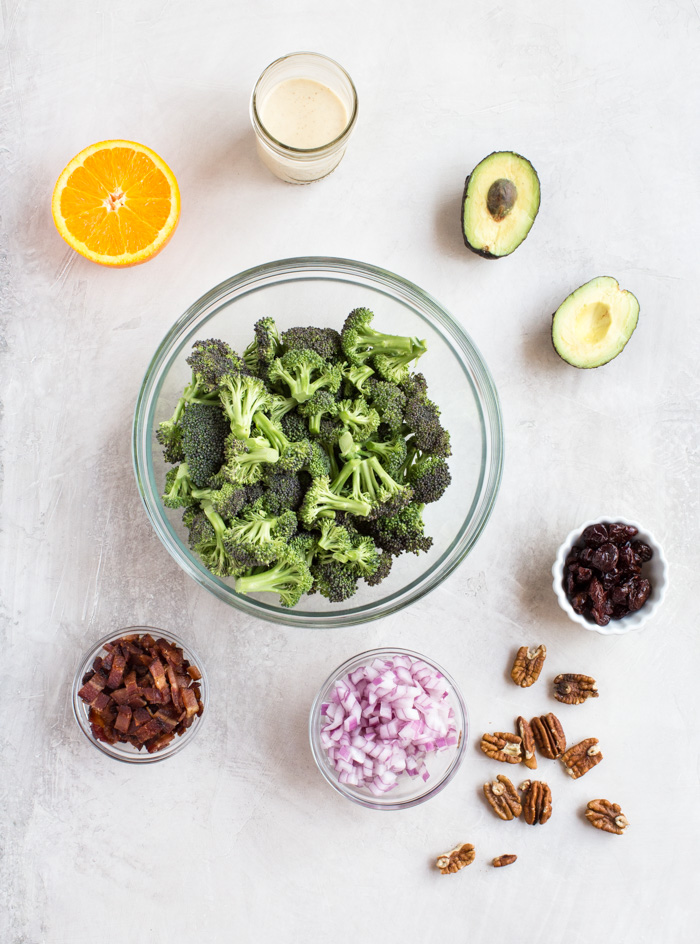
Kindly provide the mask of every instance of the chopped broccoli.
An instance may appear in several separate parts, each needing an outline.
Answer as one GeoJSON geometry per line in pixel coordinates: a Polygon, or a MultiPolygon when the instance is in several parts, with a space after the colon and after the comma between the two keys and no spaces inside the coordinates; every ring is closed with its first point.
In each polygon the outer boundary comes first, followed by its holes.
{"type": "Polygon", "coordinates": [[[296,512],[302,503],[304,495],[304,490],[298,476],[294,473],[280,472],[266,472],[263,481],[265,488],[261,491],[263,498],[263,505],[268,512],[273,515],[278,515],[285,511],[291,510],[296,512]]]}
{"type": "Polygon", "coordinates": [[[393,514],[410,502],[413,497],[412,489],[395,481],[382,465],[377,456],[370,456],[366,458],[354,457],[348,461],[331,485],[332,491],[340,495],[348,484],[351,497],[357,499],[360,495],[372,505],[371,517],[393,514]]]}
{"type": "Polygon", "coordinates": [[[434,502],[440,499],[451,482],[451,476],[447,462],[442,456],[425,454],[420,456],[409,468],[407,476],[407,482],[413,489],[415,501],[424,504],[434,502]]]}
{"type": "Polygon", "coordinates": [[[281,347],[281,343],[277,327],[273,317],[264,317],[254,324],[254,338],[250,345],[244,350],[243,358],[249,370],[261,377],[265,378],[270,364],[277,355],[281,347]]]}
{"type": "Polygon", "coordinates": [[[390,553],[383,550],[378,553],[378,562],[377,569],[371,574],[364,577],[366,583],[370,586],[375,586],[382,582],[390,573],[394,558],[390,553]]]}
{"type": "Polygon", "coordinates": [[[376,455],[390,476],[400,482],[407,457],[407,447],[405,439],[399,435],[386,442],[380,442],[371,440],[362,444],[363,454],[376,455]]]}
{"type": "Polygon", "coordinates": [[[277,470],[288,472],[298,472],[308,463],[311,453],[311,444],[309,440],[295,441],[288,440],[279,424],[275,423],[259,412],[254,415],[254,421],[258,429],[267,440],[279,453],[279,458],[277,462],[277,470]]]}
{"type": "MultiPolygon", "coordinates": [[[[241,568],[232,560],[227,551],[224,542],[226,527],[225,522],[214,510],[210,502],[206,500],[201,503],[202,510],[210,525],[208,529],[203,526],[199,527],[198,539],[192,549],[199,555],[205,565],[211,572],[220,577],[237,575],[241,568]]],[[[192,529],[190,533],[192,539],[192,529]]]]}
{"type": "Polygon", "coordinates": [[[366,395],[367,391],[367,381],[373,376],[374,372],[373,368],[367,364],[362,365],[350,365],[345,367],[343,372],[346,380],[360,392],[366,395]]]}
{"type": "Polygon", "coordinates": [[[339,333],[334,328],[300,327],[293,327],[282,333],[282,343],[285,351],[302,350],[310,350],[319,355],[323,360],[330,361],[334,363],[342,359],[342,353],[339,333]]]}
{"type": "Polygon", "coordinates": [[[301,441],[309,438],[309,432],[307,420],[299,413],[297,409],[295,409],[281,417],[280,424],[285,435],[290,441],[301,441]]]}
{"type": "Polygon", "coordinates": [[[244,594],[269,591],[279,594],[282,606],[293,607],[298,603],[302,596],[310,590],[313,582],[310,570],[305,558],[298,548],[287,546],[273,568],[239,577],[234,585],[236,592],[244,594]]]}
{"type": "Polygon", "coordinates": [[[224,535],[224,544],[232,559],[246,568],[268,565],[279,558],[297,528],[297,518],[295,512],[287,511],[278,516],[268,514],[261,503],[265,500],[261,499],[256,505],[246,510],[242,516],[233,520],[224,535]]]}
{"type": "Polygon", "coordinates": [[[299,403],[307,402],[318,389],[326,388],[333,392],[337,391],[342,381],[341,368],[326,361],[314,351],[304,349],[290,351],[273,361],[269,371],[269,378],[272,383],[280,383],[288,388],[292,397],[299,403]]]}
{"type": "Polygon", "coordinates": [[[358,576],[343,563],[331,557],[323,559],[316,558],[311,568],[313,579],[313,588],[333,603],[340,603],[354,595],[357,590],[358,576]]]}
{"type": "Polygon", "coordinates": [[[214,475],[218,472],[224,461],[225,454],[224,443],[230,431],[228,422],[218,403],[189,403],[185,409],[180,422],[182,433],[182,450],[193,484],[200,489],[206,487],[214,475]]]}
{"type": "Polygon", "coordinates": [[[334,417],[338,409],[338,404],[333,394],[328,389],[320,389],[309,400],[299,405],[298,412],[308,420],[310,434],[318,436],[320,433],[320,429],[321,421],[324,416],[334,417]]]}
{"type": "Polygon", "coordinates": [[[370,438],[376,431],[379,425],[380,418],[376,410],[368,406],[367,402],[362,396],[354,400],[342,400],[337,403],[336,414],[338,421],[342,423],[346,430],[350,432],[355,442],[360,443],[370,438]]]}
{"type": "Polygon", "coordinates": [[[394,336],[381,333],[370,327],[375,315],[368,308],[356,308],[346,318],[341,334],[341,344],[347,360],[353,365],[362,366],[377,354],[401,356],[408,355],[410,361],[418,358],[426,351],[426,343],[415,337],[394,336]]]}
{"type": "Polygon", "coordinates": [[[182,434],[181,419],[187,405],[205,403],[218,404],[218,395],[207,391],[197,379],[193,372],[191,381],[186,385],[173,413],[169,419],[160,423],[156,432],[156,439],[164,448],[164,461],[175,464],[184,461],[185,456],[182,447],[182,434]]]}
{"type": "Polygon", "coordinates": [[[299,513],[302,522],[308,527],[313,527],[317,520],[327,517],[334,517],[336,511],[340,511],[365,518],[372,510],[372,504],[365,499],[342,496],[331,490],[329,478],[325,476],[313,479],[307,491],[299,513]]]}
{"type": "Polygon", "coordinates": [[[376,545],[395,557],[406,552],[417,554],[427,551],[432,545],[432,539],[424,534],[424,525],[422,514],[424,506],[415,502],[402,509],[395,515],[381,517],[369,522],[364,526],[364,530],[373,538],[376,545]]]}
{"type": "Polygon", "coordinates": [[[242,514],[244,510],[253,505],[263,494],[263,489],[259,484],[237,485],[225,480],[217,490],[211,489],[207,494],[202,496],[211,501],[213,509],[225,520],[229,521],[242,514]]]}
{"type": "Polygon", "coordinates": [[[204,390],[215,391],[221,383],[223,378],[232,374],[237,375],[250,373],[245,363],[233,349],[224,341],[217,339],[210,339],[205,341],[199,341],[194,344],[192,354],[187,358],[187,362],[192,369],[196,382],[201,385],[204,390]]]}
{"type": "Polygon", "coordinates": [[[166,475],[165,486],[165,491],[162,497],[165,507],[173,509],[181,507],[187,507],[193,504],[192,489],[192,482],[186,462],[182,462],[177,466],[171,468],[166,475]]]}
{"type": "Polygon", "coordinates": [[[266,464],[277,463],[279,459],[279,452],[263,437],[254,437],[241,440],[230,434],[226,441],[225,450],[225,463],[220,470],[220,474],[226,480],[235,485],[248,485],[258,483],[263,476],[266,464]]]}
{"type": "Polygon", "coordinates": [[[413,433],[412,443],[418,451],[440,456],[445,458],[451,455],[450,437],[448,432],[443,428],[439,420],[440,412],[437,406],[423,394],[408,397],[405,414],[405,422],[409,431],[413,433]]]}
{"type": "Polygon", "coordinates": [[[404,414],[407,401],[406,395],[396,384],[381,380],[372,379],[368,385],[368,397],[372,406],[379,414],[382,423],[386,424],[394,434],[400,430],[404,422],[404,414]]]}

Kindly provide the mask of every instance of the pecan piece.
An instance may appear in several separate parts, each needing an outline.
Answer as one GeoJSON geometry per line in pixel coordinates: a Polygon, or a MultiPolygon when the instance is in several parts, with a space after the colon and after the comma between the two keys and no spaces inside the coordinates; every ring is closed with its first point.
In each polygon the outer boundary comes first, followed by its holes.
{"type": "Polygon", "coordinates": [[[454,873],[469,865],[474,861],[475,855],[475,849],[473,845],[468,842],[457,847],[450,852],[438,857],[435,864],[442,874],[447,874],[454,873]]]}
{"type": "Polygon", "coordinates": [[[598,746],[598,738],[588,738],[571,747],[561,756],[561,760],[565,767],[567,772],[574,780],[582,776],[603,759],[603,755],[598,746]]]}
{"type": "Polygon", "coordinates": [[[481,750],[491,759],[503,762],[512,763],[520,763],[522,760],[521,737],[510,733],[496,732],[493,734],[484,734],[480,744],[481,750]]]}
{"type": "Polygon", "coordinates": [[[493,859],[492,865],[497,868],[507,866],[514,863],[517,859],[517,855],[513,854],[504,854],[493,859]]]}
{"type": "Polygon", "coordinates": [[[546,645],[541,645],[529,648],[524,646],[519,649],[516,655],[511,673],[511,677],[515,684],[521,687],[529,687],[538,679],[546,657],[546,645]]]}
{"type": "Polygon", "coordinates": [[[605,799],[597,799],[589,801],[585,814],[590,823],[595,827],[611,833],[622,835],[629,823],[618,804],[614,804],[605,799]]]}
{"type": "Polygon", "coordinates": [[[566,739],[559,719],[552,713],[538,717],[533,718],[531,724],[537,747],[542,755],[550,759],[555,759],[561,756],[566,748],[566,739]]]}
{"type": "Polygon", "coordinates": [[[537,760],[535,754],[535,740],[531,725],[526,719],[521,716],[516,719],[516,726],[522,743],[523,761],[526,767],[530,769],[537,769],[537,760]]]}
{"type": "Polygon", "coordinates": [[[496,780],[484,784],[483,789],[485,797],[497,816],[503,820],[509,821],[520,816],[522,809],[520,798],[512,782],[505,775],[498,775],[496,780]]]}
{"type": "Polygon", "coordinates": [[[533,825],[546,823],[552,815],[552,797],[550,787],[544,782],[526,780],[520,786],[520,790],[524,792],[523,805],[523,817],[528,824],[533,825]]]}
{"type": "Polygon", "coordinates": [[[595,679],[579,674],[568,673],[558,675],[554,680],[554,697],[560,702],[567,704],[580,704],[590,697],[598,697],[599,694],[595,679]]]}

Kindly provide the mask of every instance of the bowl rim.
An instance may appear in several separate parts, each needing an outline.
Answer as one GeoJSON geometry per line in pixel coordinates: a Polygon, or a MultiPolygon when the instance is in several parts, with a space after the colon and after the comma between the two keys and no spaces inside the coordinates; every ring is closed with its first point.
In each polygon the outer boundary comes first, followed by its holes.
{"type": "Polygon", "coordinates": [[[449,672],[431,658],[412,650],[401,647],[384,646],[359,653],[343,662],[325,679],[313,701],[309,714],[308,733],[311,752],[317,768],[324,778],[340,795],[365,808],[383,811],[395,811],[412,808],[425,802],[442,791],[454,778],[464,759],[469,741],[470,727],[468,708],[459,687],[449,672]],[[370,794],[364,795],[341,783],[333,776],[322,759],[322,748],[316,742],[315,734],[320,720],[320,709],[324,695],[331,684],[358,662],[397,654],[404,655],[424,662],[443,676],[449,685],[462,721],[462,737],[456,749],[454,757],[438,781],[427,787],[420,795],[392,803],[388,800],[384,801],[370,794]]]}
{"type": "Polygon", "coordinates": [[[71,689],[71,705],[76,723],[89,742],[102,753],[120,762],[135,764],[157,763],[175,755],[190,743],[201,729],[208,714],[209,696],[209,681],[204,664],[195,650],[177,634],[154,626],[142,625],[126,626],[108,634],[95,641],[89,649],[83,653],[77,665],[71,689]],[[84,674],[91,669],[94,660],[107,643],[133,633],[141,635],[148,633],[162,637],[180,647],[189,661],[198,668],[201,674],[200,690],[203,707],[202,713],[182,735],[178,736],[161,751],[151,754],[147,752],[128,751],[95,739],[91,732],[87,714],[87,706],[78,695],[84,674]]]}
{"type": "Polygon", "coordinates": [[[146,370],[136,402],[132,431],[132,459],[138,490],[152,526],[166,549],[190,577],[225,603],[249,615],[282,625],[321,628],[358,625],[389,615],[416,601],[434,589],[455,570],[473,548],[488,522],[498,494],[503,470],[504,444],[502,412],[496,387],[488,367],[470,336],[453,317],[433,296],[410,281],[381,267],[340,257],[322,256],[302,256],[277,260],[253,267],[221,282],[199,298],[174,322],[158,346],[146,370]],[[189,330],[208,312],[207,318],[214,314],[217,304],[233,293],[247,294],[268,279],[276,283],[309,279],[325,279],[348,282],[355,277],[364,278],[375,291],[382,292],[411,308],[437,332],[458,361],[468,383],[472,388],[481,423],[482,467],[470,510],[459,532],[439,558],[419,576],[378,603],[366,603],[340,611],[315,612],[284,608],[235,593],[232,587],[208,571],[174,533],[153,480],[150,448],[155,404],[167,370],[175,360],[174,349],[185,344],[189,330]]]}
{"type": "Polygon", "coordinates": [[[553,590],[560,606],[573,622],[577,623],[585,629],[605,636],[622,635],[641,629],[656,613],[662,604],[665,597],[668,584],[668,562],[661,544],[649,530],[638,522],[621,515],[607,515],[603,514],[588,520],[571,530],[560,546],[551,570],[553,590]],[[636,527],[640,538],[651,546],[661,569],[661,576],[654,584],[654,599],[649,599],[640,610],[620,620],[610,621],[607,626],[599,626],[574,611],[566,596],[562,583],[565,558],[569,551],[578,541],[585,528],[601,522],[617,522],[636,527]]]}

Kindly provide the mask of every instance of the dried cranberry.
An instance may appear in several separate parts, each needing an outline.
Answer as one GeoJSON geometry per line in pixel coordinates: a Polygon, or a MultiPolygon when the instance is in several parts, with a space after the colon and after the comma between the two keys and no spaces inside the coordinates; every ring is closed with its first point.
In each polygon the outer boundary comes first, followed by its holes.
{"type": "Polygon", "coordinates": [[[600,580],[604,590],[610,591],[619,584],[622,574],[618,569],[614,569],[614,570],[604,574],[600,578],[600,580]]]}
{"type": "Polygon", "coordinates": [[[632,538],[638,533],[638,529],[634,526],[617,523],[608,523],[609,540],[616,544],[623,544],[632,538]]]}
{"type": "Polygon", "coordinates": [[[629,573],[638,574],[641,570],[641,561],[631,545],[625,544],[619,549],[619,559],[618,566],[621,571],[629,573]]]}
{"type": "Polygon", "coordinates": [[[598,569],[604,573],[611,571],[616,567],[619,555],[619,551],[615,544],[609,543],[605,543],[596,550],[593,556],[591,563],[598,569]]]}
{"type": "Polygon", "coordinates": [[[581,552],[579,559],[582,564],[590,564],[592,560],[594,554],[594,550],[590,547],[585,547],[581,552]]]}
{"type": "Polygon", "coordinates": [[[603,608],[594,607],[591,611],[591,614],[594,620],[599,626],[603,626],[607,625],[610,621],[610,616],[605,612],[603,608]]]}
{"type": "Polygon", "coordinates": [[[567,555],[565,563],[568,565],[576,562],[579,560],[580,554],[581,549],[577,546],[573,546],[567,555]]]}
{"type": "Polygon", "coordinates": [[[597,547],[608,542],[609,538],[607,525],[603,523],[588,526],[582,533],[581,538],[588,547],[597,547]]]}
{"type": "Polygon", "coordinates": [[[653,558],[653,549],[645,543],[640,541],[634,541],[631,546],[637,556],[641,562],[647,562],[653,558]]]}
{"type": "Polygon", "coordinates": [[[588,595],[592,603],[593,607],[602,606],[605,599],[605,592],[603,587],[597,577],[593,577],[588,587],[588,595]]]}
{"type": "Polygon", "coordinates": [[[575,612],[579,614],[583,614],[587,601],[587,595],[584,593],[580,593],[573,596],[570,601],[573,608],[575,612]]]}
{"type": "Polygon", "coordinates": [[[588,584],[593,577],[593,573],[591,569],[586,567],[577,566],[577,570],[572,572],[577,583],[582,584],[588,584]]]}
{"type": "Polygon", "coordinates": [[[620,604],[614,606],[612,617],[615,621],[623,618],[629,614],[629,609],[624,605],[620,604]]]}
{"type": "Polygon", "coordinates": [[[567,597],[570,598],[574,595],[575,591],[575,582],[573,574],[569,572],[565,575],[564,582],[564,587],[567,597]]]}
{"type": "Polygon", "coordinates": [[[619,605],[627,604],[630,587],[629,583],[622,583],[612,589],[610,596],[613,603],[619,605]]]}
{"type": "Polygon", "coordinates": [[[630,611],[637,611],[644,605],[648,598],[651,590],[650,582],[644,578],[634,578],[629,593],[629,602],[628,604],[630,611]]]}

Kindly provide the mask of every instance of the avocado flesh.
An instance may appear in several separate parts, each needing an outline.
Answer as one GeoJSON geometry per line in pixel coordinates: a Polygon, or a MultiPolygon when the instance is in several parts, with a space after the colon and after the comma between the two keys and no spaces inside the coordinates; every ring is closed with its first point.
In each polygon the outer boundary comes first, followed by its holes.
{"type": "Polygon", "coordinates": [[[575,367],[587,369],[601,366],[612,360],[622,351],[637,326],[639,311],[639,302],[631,292],[621,289],[616,279],[607,276],[595,278],[581,286],[565,299],[554,314],[552,322],[552,341],[555,349],[563,360],[575,367]]]}
{"type": "Polygon", "coordinates": [[[513,152],[494,152],[479,163],[470,176],[466,179],[462,208],[462,227],[465,244],[476,253],[490,259],[500,258],[513,252],[526,238],[538,213],[540,202],[540,187],[537,173],[527,159],[513,152]]]}

